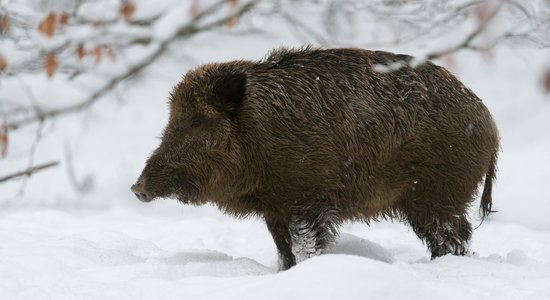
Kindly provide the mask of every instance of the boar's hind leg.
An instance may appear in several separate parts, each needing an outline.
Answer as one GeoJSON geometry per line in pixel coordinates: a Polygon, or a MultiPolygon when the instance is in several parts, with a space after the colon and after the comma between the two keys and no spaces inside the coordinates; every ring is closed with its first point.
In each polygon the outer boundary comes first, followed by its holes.
{"type": "Polygon", "coordinates": [[[323,254],[333,246],[336,237],[338,233],[336,220],[338,220],[336,213],[333,213],[324,211],[312,214],[304,213],[292,217],[289,228],[292,241],[292,252],[294,253],[296,260],[296,264],[311,257],[323,254]]]}
{"type": "Polygon", "coordinates": [[[272,236],[275,243],[278,251],[279,261],[279,269],[280,271],[288,269],[296,264],[295,256],[292,252],[292,242],[289,229],[288,223],[280,219],[268,216],[265,216],[265,219],[267,227],[272,236]]]}
{"type": "Polygon", "coordinates": [[[459,255],[464,255],[468,252],[468,248],[472,233],[472,227],[466,216],[466,207],[462,205],[455,207],[451,205],[445,206],[429,205],[435,202],[427,201],[425,197],[423,200],[410,201],[403,209],[404,215],[414,231],[421,240],[425,242],[432,254],[431,259],[448,254],[459,255]]]}
{"type": "Polygon", "coordinates": [[[419,219],[409,218],[409,222],[419,238],[425,242],[431,252],[431,259],[448,254],[459,255],[465,255],[468,251],[469,243],[471,236],[471,225],[464,215],[454,215],[447,219],[438,218],[433,216],[428,216],[424,219],[419,219]]]}

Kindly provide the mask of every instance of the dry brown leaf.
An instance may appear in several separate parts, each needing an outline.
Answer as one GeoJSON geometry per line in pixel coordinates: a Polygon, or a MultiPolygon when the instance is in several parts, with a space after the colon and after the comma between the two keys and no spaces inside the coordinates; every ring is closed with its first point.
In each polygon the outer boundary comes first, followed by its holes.
{"type": "Polygon", "coordinates": [[[102,26],[103,24],[102,22],[98,20],[93,20],[95,21],[91,22],[91,26],[94,28],[98,28],[102,26]]]}
{"type": "Polygon", "coordinates": [[[550,94],[550,66],[545,73],[543,77],[543,82],[542,80],[543,86],[544,91],[548,94],[550,94]]]}
{"type": "Polygon", "coordinates": [[[192,18],[196,18],[199,14],[200,12],[199,1],[197,0],[192,0],[192,2],[190,6],[189,12],[192,18]]]}
{"type": "Polygon", "coordinates": [[[399,45],[401,42],[401,37],[398,33],[394,38],[394,43],[395,45],[399,45]]]}
{"type": "Polygon", "coordinates": [[[57,16],[55,13],[51,12],[40,22],[38,29],[41,33],[51,38],[55,33],[56,29],[56,22],[57,16]]]}
{"type": "Polygon", "coordinates": [[[8,142],[8,129],[6,124],[1,120],[0,121],[0,156],[1,158],[5,158],[7,154],[8,142]]]}
{"type": "Polygon", "coordinates": [[[95,58],[95,63],[99,63],[101,61],[102,57],[102,47],[101,45],[97,45],[93,50],[92,53],[95,58]]]}
{"type": "Polygon", "coordinates": [[[444,55],[442,58],[443,64],[446,68],[450,70],[454,70],[456,67],[456,62],[455,57],[451,52],[450,54],[444,55]]]}
{"type": "Polygon", "coordinates": [[[474,16],[477,22],[481,25],[485,24],[488,20],[490,15],[491,8],[491,4],[487,2],[490,2],[488,1],[482,1],[479,5],[474,8],[474,16]]]}
{"type": "Polygon", "coordinates": [[[0,72],[4,71],[5,70],[7,66],[7,62],[5,58],[4,57],[0,55],[0,72]]]}
{"type": "Polygon", "coordinates": [[[67,12],[63,12],[63,14],[62,12],[59,18],[59,22],[61,26],[62,27],[63,27],[68,23],[70,16],[67,12]]]}
{"type": "Polygon", "coordinates": [[[124,0],[120,12],[125,21],[130,22],[132,17],[134,13],[136,8],[135,4],[128,0],[124,0]]]}
{"type": "MultiPolygon", "coordinates": [[[[236,26],[238,21],[238,17],[236,16],[232,16],[234,17],[229,18],[226,23],[225,25],[229,28],[232,28],[236,26]]],[[[238,5],[239,1],[240,0],[228,0],[229,5],[232,7],[234,7],[238,5]]]]}
{"type": "Polygon", "coordinates": [[[107,46],[105,50],[108,58],[113,61],[116,61],[117,57],[117,56],[114,50],[111,46],[107,46]]]}
{"type": "Polygon", "coordinates": [[[80,43],[77,47],[76,51],[76,55],[79,60],[81,60],[85,57],[86,53],[86,52],[82,43],[80,43]]]}
{"type": "Polygon", "coordinates": [[[230,28],[232,28],[236,26],[238,21],[238,17],[236,16],[232,16],[234,17],[229,18],[226,23],[225,25],[230,28]]]}
{"type": "Polygon", "coordinates": [[[0,33],[4,34],[8,31],[9,23],[9,16],[10,15],[6,14],[4,15],[3,15],[0,21],[0,33]]]}
{"type": "Polygon", "coordinates": [[[49,78],[53,77],[54,74],[58,67],[58,62],[57,58],[55,54],[51,53],[46,58],[44,62],[44,67],[46,71],[46,73],[48,77],[49,78]]]}

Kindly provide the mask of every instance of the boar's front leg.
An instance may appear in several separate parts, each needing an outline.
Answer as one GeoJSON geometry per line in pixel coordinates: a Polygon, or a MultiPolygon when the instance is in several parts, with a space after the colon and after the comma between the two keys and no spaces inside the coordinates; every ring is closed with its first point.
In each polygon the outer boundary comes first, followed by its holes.
{"type": "Polygon", "coordinates": [[[320,255],[331,249],[335,241],[338,234],[337,226],[328,215],[322,214],[311,218],[300,216],[293,217],[290,223],[290,236],[292,240],[292,250],[297,264],[311,257],[320,255]]]}
{"type": "Polygon", "coordinates": [[[272,216],[265,216],[265,219],[267,227],[272,236],[275,243],[278,251],[279,261],[279,269],[280,271],[288,269],[296,264],[295,256],[292,252],[292,240],[290,234],[288,221],[286,221],[283,219],[272,216]]]}
{"type": "Polygon", "coordinates": [[[265,221],[277,247],[279,256],[279,270],[286,270],[298,263],[310,258],[324,253],[332,247],[335,241],[338,231],[339,218],[336,212],[332,210],[322,210],[311,212],[306,212],[299,210],[294,213],[288,222],[286,218],[279,218],[272,216],[265,216],[265,221]]]}
{"type": "Polygon", "coordinates": [[[290,226],[290,234],[292,241],[292,250],[297,264],[311,257],[322,254],[331,249],[338,233],[338,221],[337,212],[330,210],[321,210],[323,211],[308,212],[294,215],[291,219],[290,226]]]}

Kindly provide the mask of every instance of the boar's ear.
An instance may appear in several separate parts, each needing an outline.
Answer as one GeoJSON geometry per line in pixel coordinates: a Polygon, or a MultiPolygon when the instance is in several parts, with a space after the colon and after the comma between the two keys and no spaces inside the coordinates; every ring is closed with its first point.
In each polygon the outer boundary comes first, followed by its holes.
{"type": "Polygon", "coordinates": [[[245,95],[246,74],[239,72],[224,72],[219,75],[215,82],[213,91],[216,99],[217,104],[219,108],[231,114],[235,113],[239,108],[245,95]]]}

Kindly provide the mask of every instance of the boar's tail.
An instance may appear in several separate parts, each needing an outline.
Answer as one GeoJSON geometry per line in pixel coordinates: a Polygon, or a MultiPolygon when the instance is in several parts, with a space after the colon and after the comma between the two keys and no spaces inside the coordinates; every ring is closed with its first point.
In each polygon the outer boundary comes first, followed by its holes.
{"type": "Polygon", "coordinates": [[[496,167],[497,155],[496,153],[492,156],[489,167],[486,174],[484,188],[481,198],[480,210],[482,221],[491,213],[496,212],[492,210],[492,188],[493,182],[496,178],[496,167]]]}

